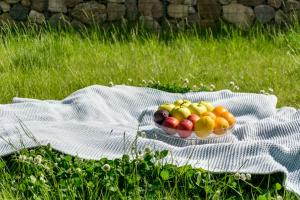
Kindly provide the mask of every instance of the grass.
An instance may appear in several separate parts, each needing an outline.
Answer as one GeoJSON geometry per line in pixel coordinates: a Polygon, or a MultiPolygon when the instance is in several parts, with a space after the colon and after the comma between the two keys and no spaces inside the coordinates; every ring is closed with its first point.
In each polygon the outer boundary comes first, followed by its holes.
{"type": "MultiPolygon", "coordinates": [[[[115,84],[124,84],[153,87],[174,92],[185,92],[191,90],[208,90],[231,89],[235,91],[273,93],[278,96],[278,106],[289,106],[300,107],[300,67],[300,28],[296,26],[286,31],[259,28],[244,32],[234,29],[223,27],[217,32],[192,30],[181,33],[154,33],[133,29],[122,28],[105,31],[96,28],[79,32],[72,30],[56,30],[28,28],[2,28],[0,36],[0,103],[9,103],[14,96],[44,99],[61,99],[80,88],[94,84],[110,85],[115,84]]],[[[48,147],[42,147],[34,149],[22,151],[4,158],[0,163],[0,198],[7,199],[134,199],[175,199],[198,198],[215,199],[297,199],[294,194],[285,190],[281,185],[284,178],[282,174],[268,175],[252,175],[251,179],[245,179],[246,175],[234,174],[214,174],[201,169],[194,169],[189,166],[179,167],[163,164],[161,159],[168,153],[146,151],[130,160],[125,154],[122,159],[110,160],[105,158],[98,161],[84,160],[61,154],[48,147]]]]}

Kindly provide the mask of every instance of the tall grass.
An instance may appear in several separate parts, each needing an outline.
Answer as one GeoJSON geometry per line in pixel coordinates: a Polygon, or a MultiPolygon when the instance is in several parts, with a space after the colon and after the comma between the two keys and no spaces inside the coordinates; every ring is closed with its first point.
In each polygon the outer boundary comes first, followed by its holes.
{"type": "Polygon", "coordinates": [[[114,28],[107,30],[98,28],[77,32],[73,30],[55,30],[50,28],[38,29],[33,27],[29,29],[20,28],[10,29],[12,28],[2,29],[0,48],[0,66],[1,76],[0,101],[7,104],[13,96],[21,96],[44,99],[48,98],[60,99],[80,88],[93,84],[102,84],[106,85],[110,82],[117,84],[126,84],[139,85],[144,80],[151,80],[158,81],[162,84],[174,84],[179,86],[183,85],[182,79],[189,79],[190,86],[203,84],[207,86],[214,84],[217,89],[229,88],[228,82],[233,81],[239,86],[240,91],[249,92],[258,92],[272,88],[279,99],[279,105],[289,105],[299,107],[299,90],[300,76],[299,71],[300,59],[299,50],[300,32],[298,27],[285,31],[274,32],[263,29],[254,29],[246,33],[236,29],[224,27],[216,33],[210,30],[200,31],[193,29],[185,32],[157,33],[143,31],[137,28],[114,28]],[[128,78],[134,81],[128,82],[128,78]]]}

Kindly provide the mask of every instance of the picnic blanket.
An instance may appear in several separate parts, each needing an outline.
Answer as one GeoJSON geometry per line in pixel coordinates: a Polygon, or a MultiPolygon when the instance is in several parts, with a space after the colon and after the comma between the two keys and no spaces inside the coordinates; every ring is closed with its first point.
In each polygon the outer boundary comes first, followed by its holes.
{"type": "Polygon", "coordinates": [[[252,173],[260,174],[265,173],[282,172],[286,175],[285,188],[300,194],[300,110],[290,107],[276,108],[277,98],[273,95],[269,95],[246,93],[236,93],[226,90],[210,92],[170,93],[154,89],[141,87],[120,86],[108,87],[96,85],[79,90],[62,100],[43,100],[20,98],[14,98],[12,104],[0,105],[0,156],[8,155],[24,147],[28,148],[40,145],[46,145],[50,143],[53,148],[61,152],[89,159],[98,159],[104,157],[111,159],[121,157],[124,153],[128,154],[137,136],[137,130],[144,131],[147,137],[138,137],[136,144],[138,149],[143,149],[146,145],[158,150],[169,150],[172,154],[166,160],[178,165],[190,164],[195,167],[201,167],[214,172],[229,172],[252,173]],[[222,105],[228,108],[237,118],[237,125],[231,134],[222,137],[191,143],[181,139],[164,137],[153,124],[152,117],[158,105],[167,102],[172,102],[177,99],[188,99],[192,101],[206,100],[211,102],[215,105],[222,105]]]}

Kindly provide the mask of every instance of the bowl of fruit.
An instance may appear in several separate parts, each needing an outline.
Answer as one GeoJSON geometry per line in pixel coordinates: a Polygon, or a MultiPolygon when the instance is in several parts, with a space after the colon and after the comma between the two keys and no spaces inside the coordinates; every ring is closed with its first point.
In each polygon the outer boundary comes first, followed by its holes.
{"type": "Polygon", "coordinates": [[[188,100],[184,100],[180,99],[182,100],[177,100],[173,103],[165,103],[159,106],[153,117],[154,122],[157,127],[163,130],[164,134],[171,137],[175,137],[185,139],[204,139],[212,137],[219,137],[231,133],[236,121],[235,117],[229,110],[222,106],[218,106],[214,107],[211,102],[206,101],[192,102],[188,100]]]}

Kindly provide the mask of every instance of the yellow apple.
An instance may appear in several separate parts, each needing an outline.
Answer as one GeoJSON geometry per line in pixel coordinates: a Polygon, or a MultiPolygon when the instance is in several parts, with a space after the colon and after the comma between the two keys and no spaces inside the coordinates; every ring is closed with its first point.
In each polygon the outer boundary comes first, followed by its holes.
{"type": "Polygon", "coordinates": [[[206,106],[196,103],[192,103],[188,108],[191,112],[191,114],[195,114],[200,116],[201,114],[207,112],[207,110],[206,106]]]}
{"type": "Polygon", "coordinates": [[[214,106],[209,102],[207,101],[202,101],[200,102],[199,103],[199,104],[204,105],[207,109],[207,111],[211,112],[214,110],[214,106]]]}
{"type": "Polygon", "coordinates": [[[176,100],[174,103],[175,106],[184,107],[188,107],[191,103],[192,102],[188,100],[178,99],[180,100],[176,100]]]}
{"type": "Polygon", "coordinates": [[[191,115],[191,114],[190,110],[186,107],[177,107],[179,108],[174,108],[171,113],[171,116],[174,117],[180,121],[181,121],[191,115]]]}
{"type": "Polygon", "coordinates": [[[158,109],[159,110],[165,110],[169,112],[171,112],[175,107],[175,105],[171,103],[167,103],[160,105],[158,109]]]}
{"type": "Polygon", "coordinates": [[[196,122],[194,126],[194,130],[197,136],[201,138],[205,138],[206,137],[211,133],[212,133],[215,127],[215,122],[212,118],[208,116],[203,116],[205,117],[202,117],[196,122]]]}

